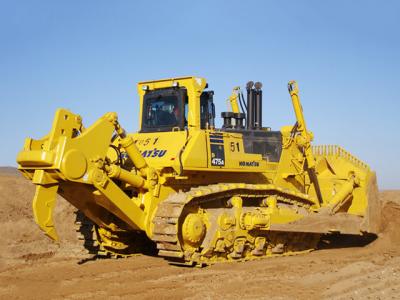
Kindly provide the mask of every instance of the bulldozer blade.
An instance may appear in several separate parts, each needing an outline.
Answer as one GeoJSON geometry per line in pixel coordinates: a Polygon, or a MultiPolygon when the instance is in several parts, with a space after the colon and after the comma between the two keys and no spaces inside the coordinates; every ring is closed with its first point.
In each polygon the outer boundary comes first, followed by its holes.
{"type": "Polygon", "coordinates": [[[53,218],[53,213],[56,202],[56,196],[58,188],[58,184],[54,184],[50,185],[37,185],[35,194],[32,205],[35,221],[48,237],[58,242],[59,238],[55,228],[53,218]]]}

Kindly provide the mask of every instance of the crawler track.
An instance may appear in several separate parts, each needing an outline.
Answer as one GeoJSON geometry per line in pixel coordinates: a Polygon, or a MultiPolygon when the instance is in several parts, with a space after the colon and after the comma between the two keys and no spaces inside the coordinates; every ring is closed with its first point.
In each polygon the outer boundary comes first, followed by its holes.
{"type": "Polygon", "coordinates": [[[75,212],[76,216],[75,224],[78,238],[82,242],[82,246],[86,254],[96,256],[102,258],[123,258],[141,254],[142,253],[154,253],[155,246],[152,241],[147,238],[143,232],[135,232],[122,229],[116,226],[113,226],[113,230],[109,228],[100,228],[86,217],[80,210],[75,212]]]}
{"type": "Polygon", "coordinates": [[[75,230],[77,233],[77,239],[81,242],[82,248],[82,252],[87,255],[99,255],[100,247],[97,238],[95,224],[88,219],[81,210],[75,210],[75,230]]]}
{"type": "Polygon", "coordinates": [[[307,195],[282,189],[272,185],[230,184],[216,184],[207,186],[194,188],[187,192],[182,192],[172,195],[160,204],[153,221],[154,227],[152,239],[156,242],[159,250],[159,255],[174,263],[193,265],[200,265],[226,261],[241,261],[258,259],[271,256],[292,255],[314,250],[320,238],[320,234],[262,231],[248,231],[246,240],[238,247],[234,243],[243,239],[238,229],[229,234],[234,235],[234,239],[220,238],[218,242],[225,246],[221,247],[210,241],[214,239],[213,232],[207,234],[201,247],[194,249],[186,245],[182,238],[182,221],[189,212],[207,210],[214,216],[206,231],[217,231],[217,221],[224,203],[232,197],[237,196],[243,198],[243,206],[258,207],[260,202],[268,196],[275,195],[279,203],[295,209],[302,209],[308,212],[313,200],[307,195]],[[259,243],[260,239],[265,242],[259,243]]]}

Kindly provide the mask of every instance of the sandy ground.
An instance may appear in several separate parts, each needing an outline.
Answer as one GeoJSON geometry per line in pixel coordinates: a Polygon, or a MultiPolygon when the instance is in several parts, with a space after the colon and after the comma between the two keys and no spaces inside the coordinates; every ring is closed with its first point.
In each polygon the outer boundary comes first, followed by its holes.
{"type": "Polygon", "coordinates": [[[31,210],[31,202],[34,191],[34,187],[11,169],[0,169],[0,219],[3,241],[0,245],[0,298],[5,299],[147,299],[157,298],[162,299],[218,299],[322,299],[400,299],[400,195],[400,191],[382,191],[380,196],[384,206],[382,232],[378,239],[363,247],[348,243],[340,247],[315,251],[309,254],[287,257],[273,258],[243,263],[218,264],[205,268],[187,268],[172,266],[161,258],[145,256],[138,256],[127,259],[111,260],[107,259],[83,261],[84,257],[77,242],[73,226],[73,208],[60,198],[56,211],[56,220],[59,232],[63,239],[59,245],[53,243],[46,238],[34,223],[31,210]]]}

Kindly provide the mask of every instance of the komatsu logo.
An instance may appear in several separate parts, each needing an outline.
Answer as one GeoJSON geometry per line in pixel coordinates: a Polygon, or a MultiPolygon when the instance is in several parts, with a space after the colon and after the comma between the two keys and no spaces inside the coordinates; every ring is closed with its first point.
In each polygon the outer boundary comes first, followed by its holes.
{"type": "Polygon", "coordinates": [[[259,166],[259,162],[253,161],[239,161],[239,166],[244,167],[257,167],[259,166]]]}

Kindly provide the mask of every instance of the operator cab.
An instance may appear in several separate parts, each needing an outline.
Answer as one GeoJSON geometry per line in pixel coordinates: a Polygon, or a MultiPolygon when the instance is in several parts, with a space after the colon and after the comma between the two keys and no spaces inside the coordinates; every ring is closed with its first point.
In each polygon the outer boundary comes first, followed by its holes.
{"type": "MultiPolygon", "coordinates": [[[[187,130],[188,126],[189,100],[186,88],[174,87],[147,91],[144,95],[143,100],[143,111],[141,128],[141,132],[161,132],[187,130]]],[[[214,127],[215,111],[213,100],[214,91],[203,91],[200,97],[200,128],[203,129],[214,127]]]]}

